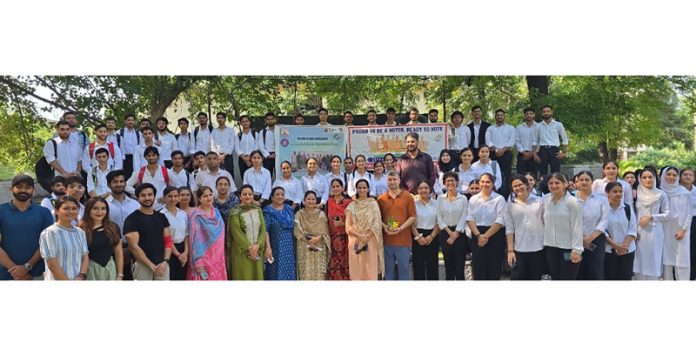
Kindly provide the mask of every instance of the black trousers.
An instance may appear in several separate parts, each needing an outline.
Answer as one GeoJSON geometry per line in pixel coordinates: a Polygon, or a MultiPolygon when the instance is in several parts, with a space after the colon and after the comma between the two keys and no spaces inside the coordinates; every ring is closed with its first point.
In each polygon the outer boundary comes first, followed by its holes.
{"type": "MultiPolygon", "coordinates": [[[[275,166],[275,158],[264,158],[263,163],[263,167],[267,169],[270,173],[273,180],[275,180],[274,172],[275,166]]],[[[271,152],[269,153],[273,153],[275,152],[271,152]]]]}
{"type": "Polygon", "coordinates": [[[511,280],[540,280],[545,268],[546,261],[543,249],[535,252],[521,252],[515,251],[516,261],[517,261],[515,266],[511,271],[511,280]]]}
{"type": "MultiPolygon", "coordinates": [[[[438,261],[439,241],[437,238],[432,240],[430,244],[422,247],[418,242],[414,242],[412,248],[412,259],[414,280],[439,280],[439,266],[438,261]]],[[[432,229],[418,229],[418,232],[426,236],[430,235],[432,233],[432,229]]]]}
{"type": "Polygon", "coordinates": [[[555,247],[545,246],[544,248],[548,269],[553,280],[576,280],[579,268],[579,263],[572,263],[570,260],[571,249],[563,249],[555,247]],[[568,258],[566,261],[566,254],[568,258]]]}
{"type": "MultiPolygon", "coordinates": [[[[169,262],[170,274],[170,280],[186,280],[186,276],[188,261],[186,265],[182,266],[178,258],[172,254],[169,262]]],[[[182,243],[175,243],[174,246],[179,252],[183,252],[186,244],[182,243]]]]}
{"type": "Polygon", "coordinates": [[[604,264],[605,272],[605,280],[632,280],[633,272],[633,264],[635,255],[635,251],[621,256],[618,256],[614,250],[610,253],[605,253],[605,260],[604,264]]]}
{"type": "MultiPolygon", "coordinates": [[[[440,241],[440,246],[442,250],[444,259],[445,267],[446,280],[465,280],[465,266],[467,250],[466,236],[462,233],[451,245],[446,242],[449,236],[444,229],[440,233],[439,237],[440,241]]],[[[454,231],[457,226],[451,226],[450,230],[454,231]]]]}
{"type": "Polygon", "coordinates": [[[123,168],[125,176],[125,179],[128,180],[131,175],[133,171],[133,155],[131,154],[125,154],[125,159],[123,163],[123,168]]]}
{"type": "Polygon", "coordinates": [[[232,154],[228,154],[227,156],[226,154],[223,164],[224,164],[224,168],[231,176],[234,180],[234,159],[232,154]]]}
{"type": "Polygon", "coordinates": [[[603,280],[604,276],[604,268],[605,252],[606,238],[603,233],[593,240],[593,242],[596,246],[595,251],[590,251],[587,249],[583,252],[578,273],[577,280],[603,280]]]}
{"type": "Polygon", "coordinates": [[[516,173],[524,175],[525,173],[530,172],[536,176],[538,169],[538,164],[535,162],[533,157],[528,159],[524,159],[522,154],[518,153],[517,157],[516,168],[516,173]]]}
{"type": "Polygon", "coordinates": [[[495,152],[491,150],[490,157],[491,159],[496,161],[499,165],[501,170],[502,176],[501,174],[501,179],[503,183],[503,187],[507,186],[509,178],[510,178],[511,174],[512,160],[513,156],[510,150],[506,151],[502,156],[498,157],[495,152]]]}
{"type": "Polygon", "coordinates": [[[696,216],[694,216],[691,223],[690,240],[690,280],[696,280],[696,216]]]}
{"type": "Polygon", "coordinates": [[[251,169],[251,165],[247,166],[243,159],[240,157],[238,157],[238,161],[240,177],[243,181],[244,174],[250,167],[251,169]]]}
{"type": "Polygon", "coordinates": [[[543,176],[551,173],[560,171],[560,160],[555,156],[559,151],[559,147],[551,146],[541,146],[539,149],[539,155],[541,161],[539,167],[539,174],[543,176]],[[549,170],[549,165],[550,167],[550,173],[549,170]]]}
{"type": "MultiPolygon", "coordinates": [[[[470,239],[470,245],[472,252],[473,276],[475,280],[500,280],[502,272],[502,263],[506,247],[505,229],[503,227],[490,238],[485,246],[479,247],[477,238],[470,239]]],[[[491,227],[487,226],[476,226],[481,234],[485,233],[491,227]]]]}

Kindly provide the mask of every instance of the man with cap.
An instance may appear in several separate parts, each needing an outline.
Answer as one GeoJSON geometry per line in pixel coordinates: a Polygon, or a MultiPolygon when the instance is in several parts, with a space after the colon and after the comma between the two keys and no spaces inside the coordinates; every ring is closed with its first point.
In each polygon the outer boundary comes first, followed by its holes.
{"type": "Polygon", "coordinates": [[[14,177],[11,183],[11,190],[13,198],[10,202],[0,205],[0,256],[0,280],[20,280],[43,279],[42,275],[45,269],[44,263],[39,252],[39,240],[40,234],[44,229],[53,224],[53,219],[49,210],[31,201],[34,190],[34,179],[27,175],[21,174],[14,177]]]}

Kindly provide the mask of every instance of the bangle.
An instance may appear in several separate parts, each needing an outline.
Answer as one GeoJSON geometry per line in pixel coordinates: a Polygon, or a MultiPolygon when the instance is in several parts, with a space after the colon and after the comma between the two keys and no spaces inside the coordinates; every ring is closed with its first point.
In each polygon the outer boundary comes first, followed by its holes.
{"type": "Polygon", "coordinates": [[[78,276],[79,277],[83,279],[86,279],[87,277],[86,273],[79,273],[78,276]]]}
{"type": "Polygon", "coordinates": [[[124,276],[125,275],[121,273],[116,275],[118,276],[116,277],[120,277],[123,278],[124,276]]]}

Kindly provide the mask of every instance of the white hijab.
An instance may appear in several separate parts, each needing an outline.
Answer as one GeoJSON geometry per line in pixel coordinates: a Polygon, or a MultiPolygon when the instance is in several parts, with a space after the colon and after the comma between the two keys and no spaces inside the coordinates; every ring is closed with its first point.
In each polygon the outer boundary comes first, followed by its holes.
{"type": "MultiPolygon", "coordinates": [[[[655,180],[652,188],[648,188],[643,185],[639,176],[639,184],[637,190],[637,195],[636,204],[648,209],[658,202],[662,195],[662,191],[656,188],[657,181],[655,180]]],[[[648,171],[652,174],[654,174],[652,170],[648,171]]]]}
{"type": "Polygon", "coordinates": [[[686,195],[690,194],[685,187],[681,186],[678,182],[679,178],[675,182],[671,184],[667,183],[666,179],[666,175],[669,170],[677,170],[677,176],[679,176],[679,171],[676,167],[670,166],[665,168],[662,173],[660,178],[660,182],[662,190],[671,198],[681,195],[686,195]]]}

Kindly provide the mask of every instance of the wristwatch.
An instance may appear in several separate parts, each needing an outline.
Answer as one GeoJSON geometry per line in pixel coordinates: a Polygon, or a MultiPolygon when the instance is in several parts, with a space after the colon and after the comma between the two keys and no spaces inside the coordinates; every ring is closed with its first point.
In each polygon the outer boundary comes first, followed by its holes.
{"type": "Polygon", "coordinates": [[[27,271],[31,271],[33,267],[33,265],[29,263],[25,263],[24,266],[27,271]]]}

